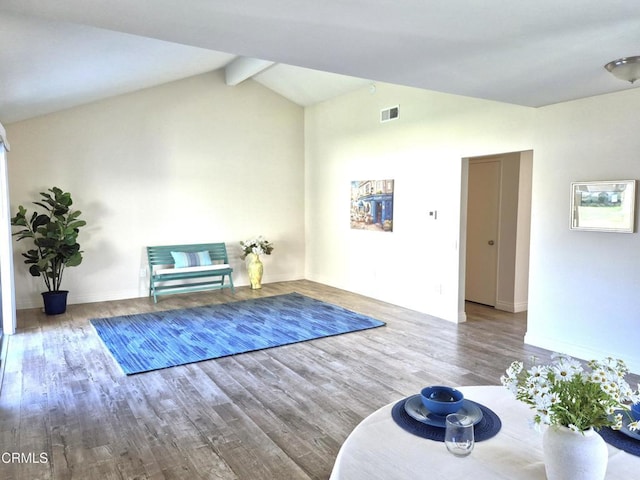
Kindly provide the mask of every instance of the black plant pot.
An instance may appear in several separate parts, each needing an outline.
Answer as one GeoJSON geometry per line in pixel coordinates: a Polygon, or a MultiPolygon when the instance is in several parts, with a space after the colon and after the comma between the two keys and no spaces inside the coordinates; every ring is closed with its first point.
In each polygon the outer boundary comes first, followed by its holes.
{"type": "Polygon", "coordinates": [[[66,311],[68,291],[64,290],[58,291],[44,292],[42,293],[44,304],[44,310],[47,315],[56,315],[64,313],[66,311]]]}

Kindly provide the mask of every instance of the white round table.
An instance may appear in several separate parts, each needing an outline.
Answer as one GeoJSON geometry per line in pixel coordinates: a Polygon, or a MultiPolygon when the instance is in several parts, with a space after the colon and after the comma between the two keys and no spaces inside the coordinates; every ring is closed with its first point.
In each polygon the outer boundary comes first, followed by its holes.
{"type": "MultiPolygon", "coordinates": [[[[396,424],[391,414],[394,403],[384,406],[363,420],[351,433],[339,451],[330,480],[402,480],[425,479],[433,480],[474,479],[542,480],[546,478],[542,457],[542,434],[532,426],[532,412],[527,405],[515,399],[507,389],[501,386],[475,386],[471,387],[460,387],[466,398],[486,406],[498,415],[502,423],[502,427],[498,434],[489,439],[476,443],[473,451],[469,456],[460,458],[449,453],[442,442],[422,438],[406,431],[396,424]]],[[[632,455],[607,444],[609,452],[609,460],[606,480],[640,478],[640,457],[632,455]]]]}

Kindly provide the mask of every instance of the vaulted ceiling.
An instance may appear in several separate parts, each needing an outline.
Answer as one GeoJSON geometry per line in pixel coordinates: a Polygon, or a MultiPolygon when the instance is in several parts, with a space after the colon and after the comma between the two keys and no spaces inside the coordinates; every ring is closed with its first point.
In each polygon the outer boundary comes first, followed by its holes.
{"type": "Polygon", "coordinates": [[[55,0],[0,0],[0,122],[9,123],[228,66],[242,56],[274,62],[252,78],[301,105],[309,105],[376,81],[392,83],[534,107],[636,87],[613,77],[602,66],[613,59],[640,54],[640,10],[636,0],[538,0],[534,2],[455,0],[237,0],[55,0]]]}

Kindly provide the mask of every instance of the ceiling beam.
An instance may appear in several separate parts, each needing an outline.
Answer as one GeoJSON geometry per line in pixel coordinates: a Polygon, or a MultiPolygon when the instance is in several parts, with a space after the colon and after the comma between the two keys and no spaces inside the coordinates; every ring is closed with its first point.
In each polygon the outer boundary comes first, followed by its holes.
{"type": "Polygon", "coordinates": [[[250,78],[268,68],[276,62],[274,62],[248,57],[237,57],[225,67],[225,76],[226,84],[230,86],[234,86],[250,78]]]}

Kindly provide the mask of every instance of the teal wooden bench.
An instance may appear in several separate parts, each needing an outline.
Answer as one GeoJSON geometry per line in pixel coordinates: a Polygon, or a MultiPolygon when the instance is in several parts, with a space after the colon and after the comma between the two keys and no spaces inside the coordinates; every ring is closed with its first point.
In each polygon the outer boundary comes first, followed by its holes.
{"type": "Polygon", "coordinates": [[[207,244],[169,245],[161,246],[147,246],[147,252],[149,267],[149,296],[153,296],[154,303],[157,303],[157,296],[162,295],[228,288],[235,293],[232,276],[232,268],[229,264],[227,252],[225,243],[210,243],[207,244]]]}

